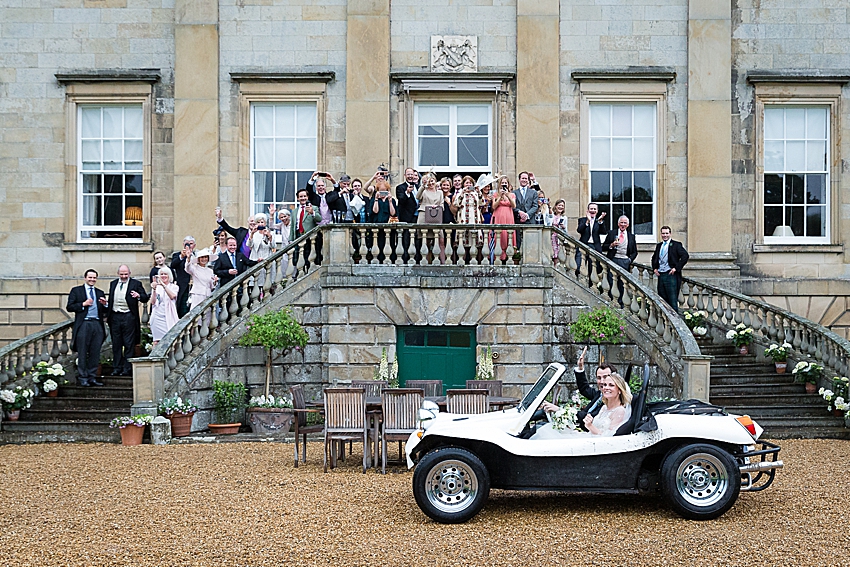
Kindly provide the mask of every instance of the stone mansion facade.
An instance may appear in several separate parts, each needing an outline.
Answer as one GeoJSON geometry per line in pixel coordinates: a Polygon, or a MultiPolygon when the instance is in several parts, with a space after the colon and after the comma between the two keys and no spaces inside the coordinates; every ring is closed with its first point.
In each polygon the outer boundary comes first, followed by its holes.
{"type": "Polygon", "coordinates": [[[154,249],[171,253],[188,233],[209,247],[217,204],[236,227],[251,213],[294,201],[294,191],[315,170],[367,179],[384,163],[399,181],[404,168],[468,174],[533,172],[549,199],[565,198],[571,230],[591,199],[612,217],[627,213],[640,242],[641,260],[647,263],[662,224],[670,226],[692,255],[686,274],[765,299],[850,337],[850,250],[850,32],[850,4],[839,0],[0,0],[0,242],[6,259],[0,279],[0,345],[65,319],[65,296],[89,266],[112,278],[121,262],[145,280],[154,249]]]}

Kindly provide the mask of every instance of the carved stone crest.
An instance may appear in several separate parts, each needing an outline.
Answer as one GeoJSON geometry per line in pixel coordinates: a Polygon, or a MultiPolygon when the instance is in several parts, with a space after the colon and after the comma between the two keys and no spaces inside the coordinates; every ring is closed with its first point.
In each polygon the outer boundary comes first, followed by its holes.
{"type": "Polygon", "coordinates": [[[477,36],[431,36],[431,71],[452,73],[463,72],[476,72],[478,63],[477,42],[477,36]]]}

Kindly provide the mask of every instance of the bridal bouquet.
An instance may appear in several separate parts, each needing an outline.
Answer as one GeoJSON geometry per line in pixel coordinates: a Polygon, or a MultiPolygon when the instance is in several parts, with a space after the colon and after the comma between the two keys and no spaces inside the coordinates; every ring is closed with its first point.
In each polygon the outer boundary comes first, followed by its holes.
{"type": "Polygon", "coordinates": [[[578,426],[577,421],[577,414],[581,407],[581,397],[577,390],[566,404],[561,405],[560,409],[554,412],[551,417],[553,430],[562,431],[566,429],[576,430],[578,426]]]}

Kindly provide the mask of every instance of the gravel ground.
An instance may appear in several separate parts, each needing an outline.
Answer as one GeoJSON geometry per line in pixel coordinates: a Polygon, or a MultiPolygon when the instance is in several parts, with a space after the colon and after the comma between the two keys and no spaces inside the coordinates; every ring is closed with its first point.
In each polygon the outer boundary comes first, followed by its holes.
{"type": "Polygon", "coordinates": [[[786,440],[780,456],[786,462],[773,487],[762,493],[742,494],[736,506],[722,518],[708,522],[688,522],[670,512],[659,499],[648,497],[546,494],[493,491],[484,511],[466,525],[446,526],[431,522],[418,510],[411,493],[411,473],[398,467],[385,477],[372,471],[362,475],[353,457],[329,474],[322,474],[320,443],[310,443],[309,463],[295,470],[292,465],[292,445],[252,443],[126,447],[104,444],[52,444],[0,447],[0,566],[135,566],[428,565],[760,565],[850,565],[850,510],[850,441],[786,440]]]}

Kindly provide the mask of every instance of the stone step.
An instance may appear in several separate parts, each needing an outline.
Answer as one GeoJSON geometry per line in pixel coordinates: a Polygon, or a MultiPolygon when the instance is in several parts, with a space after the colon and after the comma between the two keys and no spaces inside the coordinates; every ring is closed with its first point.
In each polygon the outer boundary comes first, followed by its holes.
{"type": "Polygon", "coordinates": [[[49,443],[77,443],[81,442],[88,443],[120,443],[121,439],[117,429],[110,429],[107,424],[100,424],[96,427],[81,430],[70,427],[57,428],[52,429],[46,425],[32,429],[28,427],[24,428],[16,427],[6,427],[7,423],[4,423],[4,428],[0,435],[0,444],[49,443]]]}
{"type": "MultiPolygon", "coordinates": [[[[123,386],[109,386],[105,384],[103,387],[96,387],[67,386],[60,388],[57,398],[71,397],[88,398],[111,397],[127,397],[132,398],[132,394],[133,390],[132,385],[123,386]]],[[[35,399],[46,398],[42,395],[35,399]]]]}
{"type": "Polygon", "coordinates": [[[130,415],[130,404],[116,407],[84,409],[67,409],[63,408],[40,410],[33,408],[21,412],[20,422],[91,422],[89,421],[108,422],[113,418],[126,415],[130,415]]]}
{"type": "MultiPolygon", "coordinates": [[[[723,406],[728,413],[738,415],[748,415],[757,421],[765,418],[784,417],[793,417],[809,419],[814,418],[830,417],[825,405],[819,406],[811,406],[795,405],[791,406],[769,405],[727,405],[723,406]]],[[[713,397],[710,403],[715,403],[713,397]]]]}
{"type": "Polygon", "coordinates": [[[811,396],[822,401],[822,397],[816,394],[803,394],[803,388],[800,384],[788,383],[774,383],[768,382],[717,384],[712,380],[710,391],[710,397],[721,396],[754,396],[788,395],[801,396],[803,400],[811,396]]]}
{"type": "Polygon", "coordinates": [[[133,404],[132,394],[128,396],[112,397],[86,397],[64,396],[50,397],[40,396],[36,397],[32,407],[23,413],[29,413],[35,411],[52,411],[60,409],[71,409],[82,410],[95,409],[128,408],[133,404]]]}
{"type": "Polygon", "coordinates": [[[821,396],[809,394],[800,394],[796,393],[786,394],[774,393],[767,391],[762,394],[755,393],[751,391],[739,393],[717,394],[712,387],[709,398],[712,404],[727,406],[731,404],[738,406],[771,406],[807,409],[814,406],[825,409],[826,403],[821,396]]]}
{"type": "Polygon", "coordinates": [[[802,393],[805,387],[801,384],[795,383],[791,375],[779,375],[775,373],[749,373],[714,375],[713,368],[710,378],[711,387],[724,385],[745,384],[781,384],[786,385],[791,384],[796,386],[802,393]]]}
{"type": "MultiPolygon", "coordinates": [[[[121,376],[107,375],[98,378],[98,381],[103,382],[105,386],[118,387],[132,387],[133,381],[133,377],[121,376]]],[[[92,389],[96,389],[98,387],[92,387],[92,389]]]]}
{"type": "MultiPolygon", "coordinates": [[[[780,375],[776,372],[774,367],[761,363],[753,363],[731,364],[723,363],[715,361],[711,361],[711,375],[748,374],[754,373],[759,374],[765,374],[780,375]]],[[[789,371],[783,375],[793,376],[789,371]]]]}

